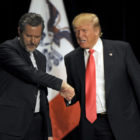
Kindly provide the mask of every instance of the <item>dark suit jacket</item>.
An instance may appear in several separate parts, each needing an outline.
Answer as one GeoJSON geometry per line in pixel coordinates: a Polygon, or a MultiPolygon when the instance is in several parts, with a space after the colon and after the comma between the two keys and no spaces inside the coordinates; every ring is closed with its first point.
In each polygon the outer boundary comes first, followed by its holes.
{"type": "Polygon", "coordinates": [[[44,55],[43,55],[37,50],[34,51],[34,55],[37,63],[38,69],[38,70],[34,68],[30,59],[29,54],[20,44],[18,39],[16,37],[15,39],[7,41],[0,45],[0,140],[9,140],[6,137],[2,139],[2,134],[4,135],[22,138],[24,136],[28,129],[33,116],[36,102],[36,95],[38,90],[41,90],[40,100],[41,112],[43,114],[44,118],[44,123],[46,127],[46,131],[47,135],[51,135],[51,125],[49,117],[49,109],[47,97],[47,86],[56,90],[60,90],[62,82],[62,80],[50,75],[46,73],[45,74],[46,68],[46,60],[44,55]]]}
{"type": "MultiPolygon", "coordinates": [[[[129,44],[125,42],[119,41],[103,40],[104,58],[105,89],[105,93],[106,97],[105,96],[107,112],[112,131],[116,139],[117,140],[140,140],[140,84],[140,66],[133,53],[129,44]]],[[[75,98],[71,101],[74,103],[78,100],[80,101],[81,111],[80,128],[82,132],[80,133],[87,133],[83,125],[85,118],[85,71],[84,54],[84,50],[78,47],[77,49],[65,56],[65,62],[67,73],[68,82],[75,88],[76,94],[75,98]]]]}

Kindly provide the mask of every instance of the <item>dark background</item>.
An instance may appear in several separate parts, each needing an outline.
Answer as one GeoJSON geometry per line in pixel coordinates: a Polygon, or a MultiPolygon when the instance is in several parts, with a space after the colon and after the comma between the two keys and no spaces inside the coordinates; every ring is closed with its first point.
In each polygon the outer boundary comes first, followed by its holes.
{"type": "MultiPolygon", "coordinates": [[[[139,12],[139,4],[137,0],[130,0],[132,1],[124,0],[63,0],[65,6],[66,12],[70,26],[72,34],[72,36],[75,46],[77,46],[76,41],[71,25],[71,23],[74,17],[78,14],[82,12],[92,12],[97,14],[100,20],[101,25],[103,34],[103,38],[110,39],[118,40],[122,40],[126,41],[130,43],[135,54],[139,62],[140,62],[140,57],[139,52],[140,54],[139,43],[139,12]]],[[[17,29],[18,21],[22,14],[23,14],[28,11],[30,3],[30,0],[3,0],[5,1],[1,1],[0,8],[0,32],[1,36],[0,39],[0,43],[8,39],[14,38],[17,34],[17,29]]],[[[65,139],[70,140],[74,140],[74,134],[76,137],[76,130],[73,131],[73,132],[68,135],[65,139]]]]}

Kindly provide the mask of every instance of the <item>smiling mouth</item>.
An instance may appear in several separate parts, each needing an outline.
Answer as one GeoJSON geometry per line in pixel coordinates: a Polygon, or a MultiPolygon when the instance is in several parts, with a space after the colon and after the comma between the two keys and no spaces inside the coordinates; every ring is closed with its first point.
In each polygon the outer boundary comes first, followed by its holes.
{"type": "Polygon", "coordinates": [[[80,40],[80,42],[79,42],[81,45],[86,43],[86,41],[84,40],[80,40]]]}
{"type": "Polygon", "coordinates": [[[87,41],[85,40],[81,40],[80,38],[79,42],[81,43],[85,43],[87,41]]]}

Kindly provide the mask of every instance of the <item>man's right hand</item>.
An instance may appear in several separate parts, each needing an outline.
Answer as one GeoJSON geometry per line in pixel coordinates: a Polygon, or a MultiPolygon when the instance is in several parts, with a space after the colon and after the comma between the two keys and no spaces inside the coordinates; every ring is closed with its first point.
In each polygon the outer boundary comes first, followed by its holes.
{"type": "Polygon", "coordinates": [[[60,95],[66,99],[68,101],[73,100],[71,99],[75,96],[75,92],[73,87],[72,87],[67,83],[63,81],[62,84],[60,92],[60,95]]]}

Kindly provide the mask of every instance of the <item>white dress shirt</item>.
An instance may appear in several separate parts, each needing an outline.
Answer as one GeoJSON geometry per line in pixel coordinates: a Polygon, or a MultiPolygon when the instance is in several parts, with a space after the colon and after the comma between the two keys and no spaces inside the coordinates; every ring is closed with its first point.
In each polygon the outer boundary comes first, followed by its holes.
{"type": "MultiPolygon", "coordinates": [[[[106,112],[105,94],[105,85],[104,72],[104,68],[103,53],[103,45],[101,39],[99,38],[97,42],[93,47],[92,49],[94,49],[94,51],[93,55],[95,60],[96,70],[96,101],[97,113],[101,113],[106,112]]],[[[86,67],[89,55],[89,49],[85,49],[84,53],[85,63],[85,67],[86,67]]]]}
{"type": "MultiPolygon", "coordinates": [[[[40,111],[40,90],[38,90],[36,101],[35,111],[34,112],[36,113],[40,111]]],[[[30,52],[30,58],[33,65],[36,69],[38,69],[37,66],[36,61],[32,52],[30,52]]]]}

